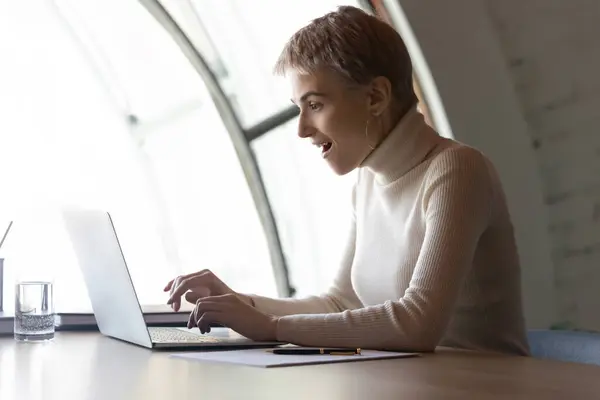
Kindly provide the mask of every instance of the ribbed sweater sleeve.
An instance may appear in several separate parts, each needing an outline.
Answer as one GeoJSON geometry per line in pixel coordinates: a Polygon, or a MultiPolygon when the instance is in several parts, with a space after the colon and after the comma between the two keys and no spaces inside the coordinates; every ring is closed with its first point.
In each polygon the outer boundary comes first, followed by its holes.
{"type": "MultiPolygon", "coordinates": [[[[344,346],[411,351],[432,351],[441,338],[448,323],[465,277],[472,263],[477,244],[489,221],[493,194],[489,172],[482,155],[471,148],[451,148],[443,152],[434,159],[424,180],[424,193],[421,206],[423,210],[424,240],[418,252],[418,259],[408,288],[400,298],[376,305],[354,309],[340,310],[356,303],[358,299],[344,293],[351,293],[350,268],[346,265],[338,278],[339,290],[334,289],[331,296],[300,303],[291,303],[290,308],[285,308],[286,313],[304,310],[328,313],[324,314],[287,315],[279,319],[277,330],[277,340],[308,346],[344,346]]],[[[377,235],[377,232],[364,232],[365,235],[377,235]]]]}

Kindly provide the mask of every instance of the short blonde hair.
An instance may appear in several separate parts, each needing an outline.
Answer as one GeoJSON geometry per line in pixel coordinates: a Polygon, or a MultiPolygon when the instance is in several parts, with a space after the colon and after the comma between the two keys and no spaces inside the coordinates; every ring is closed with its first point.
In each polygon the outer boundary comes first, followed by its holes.
{"type": "Polygon", "coordinates": [[[415,104],[418,102],[413,85],[413,69],[411,59],[404,42],[396,30],[387,23],[355,7],[341,5],[337,10],[315,19],[298,31],[288,40],[275,65],[274,72],[279,75],[285,75],[286,70],[293,69],[305,73],[313,73],[319,68],[328,68],[350,83],[362,85],[379,76],[385,76],[391,83],[393,95],[401,105],[415,104]]]}

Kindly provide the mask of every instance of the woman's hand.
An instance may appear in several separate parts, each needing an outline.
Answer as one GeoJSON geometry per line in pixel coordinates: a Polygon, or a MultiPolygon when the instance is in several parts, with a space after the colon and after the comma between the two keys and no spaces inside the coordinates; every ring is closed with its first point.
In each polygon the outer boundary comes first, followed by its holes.
{"type": "Polygon", "coordinates": [[[188,322],[188,329],[197,325],[201,333],[210,332],[210,324],[219,324],[225,326],[250,339],[257,341],[271,341],[276,340],[276,335],[278,318],[274,316],[265,314],[250,305],[241,298],[235,294],[223,294],[225,295],[205,297],[197,301],[195,308],[190,315],[188,322]]]}
{"type": "Polygon", "coordinates": [[[181,304],[181,296],[183,295],[188,302],[195,303],[201,299],[214,296],[230,295],[234,295],[249,306],[253,307],[253,300],[247,296],[237,293],[230,288],[209,270],[203,270],[191,274],[180,276],[172,280],[165,286],[164,291],[170,291],[170,296],[167,303],[171,305],[174,311],[179,311],[181,304]]]}

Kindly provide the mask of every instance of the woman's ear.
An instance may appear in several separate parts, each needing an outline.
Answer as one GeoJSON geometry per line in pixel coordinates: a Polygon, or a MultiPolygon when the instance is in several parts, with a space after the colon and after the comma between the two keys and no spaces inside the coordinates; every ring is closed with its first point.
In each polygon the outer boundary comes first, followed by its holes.
{"type": "Polygon", "coordinates": [[[378,76],[371,81],[370,94],[370,102],[369,106],[371,114],[375,116],[380,116],[389,106],[392,100],[392,90],[391,83],[388,78],[382,76],[378,76]]]}

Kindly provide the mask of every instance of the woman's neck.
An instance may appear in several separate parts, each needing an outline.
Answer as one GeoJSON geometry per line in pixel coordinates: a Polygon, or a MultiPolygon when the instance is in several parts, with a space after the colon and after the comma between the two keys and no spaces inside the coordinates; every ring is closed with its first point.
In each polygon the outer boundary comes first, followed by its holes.
{"type": "Polygon", "coordinates": [[[417,105],[411,102],[402,105],[395,103],[390,107],[389,111],[383,114],[382,119],[382,131],[380,135],[380,139],[376,147],[389,135],[400,122],[405,115],[417,105]]]}
{"type": "Polygon", "coordinates": [[[405,174],[421,161],[425,156],[441,139],[434,130],[425,123],[423,115],[418,112],[415,104],[398,119],[389,132],[373,151],[364,160],[361,165],[374,173],[378,182],[384,184],[392,182],[405,174]]]}

